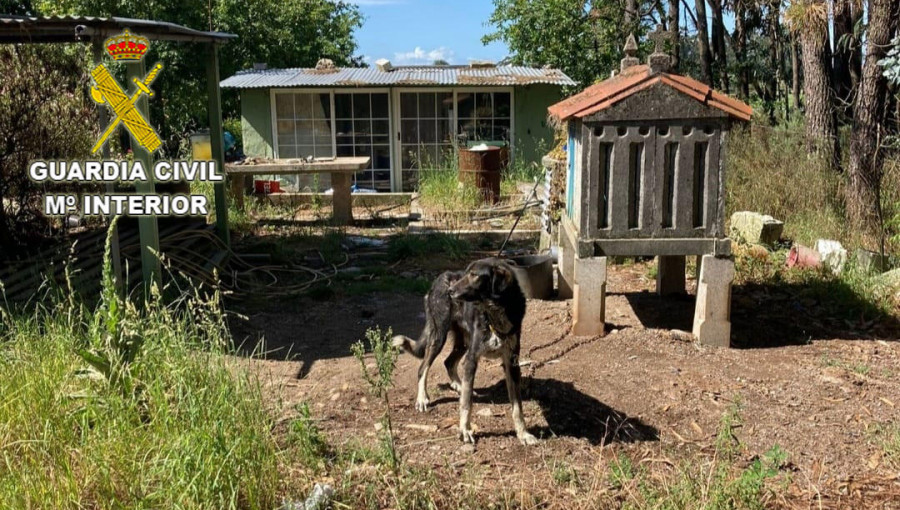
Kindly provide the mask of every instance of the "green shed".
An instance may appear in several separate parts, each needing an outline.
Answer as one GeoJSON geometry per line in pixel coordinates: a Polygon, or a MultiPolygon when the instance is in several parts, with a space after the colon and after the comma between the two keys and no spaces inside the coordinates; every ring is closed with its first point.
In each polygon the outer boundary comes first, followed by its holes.
{"type": "Polygon", "coordinates": [[[392,66],[387,60],[380,60],[371,68],[339,68],[324,59],[314,68],[270,69],[261,64],[221,81],[221,88],[240,89],[244,151],[247,156],[284,159],[313,157],[370,156],[370,167],[354,176],[357,187],[382,191],[411,191],[415,188],[419,166],[442,161],[456,142],[507,142],[512,157],[536,165],[553,144],[553,130],[547,123],[547,108],[562,98],[562,88],[577,84],[558,69],[486,64],[439,66],[392,66]]]}

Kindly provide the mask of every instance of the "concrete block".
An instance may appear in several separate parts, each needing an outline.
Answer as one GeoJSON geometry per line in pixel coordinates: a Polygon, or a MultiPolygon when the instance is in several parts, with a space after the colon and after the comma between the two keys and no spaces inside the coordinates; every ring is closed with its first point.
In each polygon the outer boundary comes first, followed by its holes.
{"type": "Polygon", "coordinates": [[[741,211],[733,214],[730,223],[730,236],[739,242],[754,244],[773,245],[779,240],[784,228],[783,222],[777,220],[771,216],[749,211],[741,211]]]}
{"type": "Polygon", "coordinates": [[[822,263],[831,269],[836,274],[841,273],[848,259],[848,254],[846,249],[842,246],[840,242],[834,240],[818,239],[815,244],[815,250],[819,253],[822,263]]]}
{"type": "Polygon", "coordinates": [[[662,296],[676,294],[684,294],[686,291],[686,257],[682,256],[659,256],[657,264],[657,275],[656,279],[657,293],[662,296]]]}
{"type": "Polygon", "coordinates": [[[731,307],[731,290],[734,277],[734,260],[723,258],[717,258],[711,255],[705,255],[702,260],[702,264],[698,286],[693,328],[692,334],[701,344],[713,346],[730,347],[731,327],[730,317],[731,307]]]}
{"type": "Polygon", "coordinates": [[[573,295],[573,288],[575,280],[574,272],[575,258],[575,251],[568,239],[565,232],[560,229],[559,238],[557,271],[558,295],[559,299],[570,299],[573,295]]]}
{"type": "Polygon", "coordinates": [[[605,301],[607,274],[607,257],[574,258],[574,270],[575,282],[573,294],[573,321],[572,334],[579,336],[595,336],[604,334],[605,318],[605,301]]]}

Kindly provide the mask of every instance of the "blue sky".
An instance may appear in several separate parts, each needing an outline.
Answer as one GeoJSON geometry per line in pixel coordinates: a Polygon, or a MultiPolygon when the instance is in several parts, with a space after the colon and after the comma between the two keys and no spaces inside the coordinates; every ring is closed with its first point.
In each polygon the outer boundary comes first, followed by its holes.
{"type": "Polygon", "coordinates": [[[365,56],[370,63],[380,58],[388,58],[394,65],[430,64],[436,59],[443,59],[453,64],[465,64],[474,59],[483,59],[497,61],[507,56],[508,50],[503,43],[493,43],[487,46],[481,44],[481,37],[491,31],[491,27],[485,25],[493,10],[493,3],[489,0],[350,0],[358,5],[365,18],[363,26],[357,33],[358,53],[365,56]]]}

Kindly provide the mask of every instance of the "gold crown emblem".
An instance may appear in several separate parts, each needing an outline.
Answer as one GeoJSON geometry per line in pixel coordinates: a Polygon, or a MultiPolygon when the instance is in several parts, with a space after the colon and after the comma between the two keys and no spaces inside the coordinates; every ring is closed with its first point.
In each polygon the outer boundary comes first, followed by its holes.
{"type": "Polygon", "coordinates": [[[105,47],[110,56],[115,60],[141,60],[149,47],[149,41],[144,37],[132,34],[126,29],[123,33],[105,40],[105,47]]]}

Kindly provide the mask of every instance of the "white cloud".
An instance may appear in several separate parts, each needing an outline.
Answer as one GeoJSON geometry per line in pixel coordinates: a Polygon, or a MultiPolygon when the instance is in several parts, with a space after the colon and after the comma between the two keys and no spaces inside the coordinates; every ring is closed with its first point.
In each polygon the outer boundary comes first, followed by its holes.
{"type": "Polygon", "coordinates": [[[398,52],[394,54],[395,63],[400,64],[431,64],[436,60],[443,60],[452,63],[454,56],[454,52],[444,47],[441,47],[427,51],[417,45],[414,50],[407,52],[398,52]]]}

